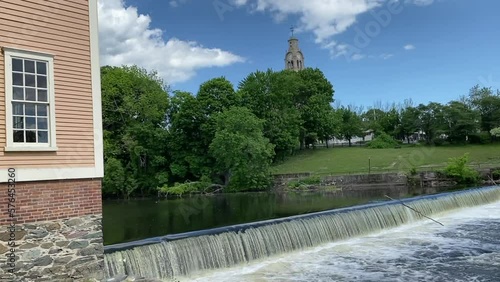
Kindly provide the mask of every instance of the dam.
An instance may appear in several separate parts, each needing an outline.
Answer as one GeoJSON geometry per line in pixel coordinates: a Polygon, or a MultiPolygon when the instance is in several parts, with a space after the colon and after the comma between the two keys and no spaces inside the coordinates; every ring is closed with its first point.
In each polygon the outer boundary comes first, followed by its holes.
{"type": "Polygon", "coordinates": [[[406,281],[410,280],[433,281],[446,281],[446,275],[457,275],[455,268],[460,264],[462,273],[455,281],[475,281],[462,279],[469,274],[471,279],[484,278],[476,281],[497,281],[500,264],[500,240],[498,236],[500,229],[500,187],[486,187],[474,189],[363,205],[258,222],[164,236],[120,244],[105,246],[105,264],[106,276],[129,275],[170,280],[203,281],[355,281],[406,281]],[[425,216],[435,217],[443,226],[429,220],[425,216]]]}

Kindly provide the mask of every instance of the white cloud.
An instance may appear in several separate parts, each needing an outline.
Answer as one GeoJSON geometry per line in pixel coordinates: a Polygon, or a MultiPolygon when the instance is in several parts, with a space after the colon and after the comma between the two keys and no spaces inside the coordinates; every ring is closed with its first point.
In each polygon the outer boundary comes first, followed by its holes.
{"type": "MultiPolygon", "coordinates": [[[[171,0],[169,3],[170,6],[174,8],[176,8],[183,4],[186,4],[188,0],[171,0]]],[[[104,1],[106,0],[102,0],[104,1]]]]}
{"type": "Polygon", "coordinates": [[[366,57],[366,55],[357,53],[357,54],[352,55],[351,58],[351,59],[357,61],[355,60],[360,60],[366,57]]]}
{"type": "Polygon", "coordinates": [[[435,1],[433,0],[408,0],[405,2],[410,3],[420,6],[426,6],[431,4],[435,1]]]}
{"type": "Polygon", "coordinates": [[[357,16],[381,5],[386,0],[297,0],[293,1],[285,0],[233,0],[236,5],[250,4],[251,1],[257,1],[254,7],[255,11],[268,12],[272,13],[275,18],[283,19],[291,15],[299,16],[299,22],[298,31],[309,31],[314,33],[317,43],[322,43],[327,39],[335,35],[343,32],[355,22],[357,16]]]}
{"type": "Polygon", "coordinates": [[[393,54],[389,54],[383,53],[385,54],[381,54],[379,57],[384,60],[386,60],[394,56],[393,54]]]}
{"type": "MultiPolygon", "coordinates": [[[[151,19],[148,15],[139,14],[137,8],[130,6],[126,7],[123,0],[99,0],[99,28],[101,64],[117,66],[126,65],[137,65],[151,71],[156,70],[161,77],[168,83],[172,83],[186,81],[195,75],[197,70],[202,68],[221,67],[244,61],[244,58],[227,51],[216,48],[207,48],[194,41],[185,41],[174,38],[163,40],[163,31],[150,27],[151,19]]],[[[175,5],[185,2],[185,0],[175,1],[175,5]]]]}
{"type": "MultiPolygon", "coordinates": [[[[355,24],[357,20],[358,16],[374,10],[390,3],[394,4],[391,6],[399,5],[399,10],[402,10],[404,4],[425,5],[433,4],[434,0],[293,0],[230,0],[234,6],[248,6],[253,11],[257,11],[270,13],[278,22],[283,20],[290,16],[298,17],[298,23],[297,32],[312,32],[315,37],[315,42],[319,44],[323,48],[328,49],[333,57],[341,56],[346,54],[346,47],[334,41],[335,36],[342,33],[355,24]]],[[[352,55],[352,51],[347,46],[347,51],[348,57],[359,57],[359,51],[352,55]]]]}
{"type": "Polygon", "coordinates": [[[412,50],[416,48],[415,46],[411,44],[408,44],[403,47],[405,50],[412,50]]]}

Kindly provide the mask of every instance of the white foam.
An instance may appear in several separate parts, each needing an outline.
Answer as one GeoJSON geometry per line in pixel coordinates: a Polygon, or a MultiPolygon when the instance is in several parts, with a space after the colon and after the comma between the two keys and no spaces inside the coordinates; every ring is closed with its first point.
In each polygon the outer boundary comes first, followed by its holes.
{"type": "Polygon", "coordinates": [[[498,268],[500,277],[500,234],[497,241],[478,244],[478,240],[472,236],[475,228],[464,228],[472,224],[479,229],[488,229],[488,222],[500,222],[500,202],[495,203],[439,215],[433,218],[444,224],[444,227],[427,220],[386,230],[366,236],[331,243],[299,252],[294,252],[257,261],[241,266],[228,269],[208,271],[185,279],[192,281],[483,281],[490,278],[494,281],[499,277],[491,277],[491,269],[498,268]]]}

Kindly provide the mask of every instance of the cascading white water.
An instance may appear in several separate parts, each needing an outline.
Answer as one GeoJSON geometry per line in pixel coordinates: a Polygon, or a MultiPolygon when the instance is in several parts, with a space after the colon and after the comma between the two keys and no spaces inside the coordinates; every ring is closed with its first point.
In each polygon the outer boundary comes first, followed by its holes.
{"type": "MultiPolygon", "coordinates": [[[[173,241],[135,247],[131,249],[105,254],[105,267],[107,276],[112,277],[119,274],[123,274],[154,278],[172,278],[194,273],[201,270],[223,268],[265,257],[303,249],[338,240],[366,234],[422,219],[422,216],[397,202],[384,204],[369,205],[297,217],[284,221],[270,221],[266,224],[241,230],[236,232],[225,232],[220,234],[199,236],[173,241]]],[[[407,200],[404,203],[428,216],[455,209],[469,207],[492,202],[500,200],[500,187],[485,188],[407,200]]]]}

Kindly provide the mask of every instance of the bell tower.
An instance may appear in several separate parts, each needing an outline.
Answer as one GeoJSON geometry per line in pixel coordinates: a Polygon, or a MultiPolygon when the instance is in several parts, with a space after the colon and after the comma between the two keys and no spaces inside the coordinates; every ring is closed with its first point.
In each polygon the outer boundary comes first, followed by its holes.
{"type": "Polygon", "coordinates": [[[292,26],[291,31],[291,36],[288,41],[289,45],[288,50],[285,56],[285,69],[288,70],[293,70],[298,71],[304,69],[304,57],[299,47],[298,39],[294,36],[294,29],[292,26]]]}

